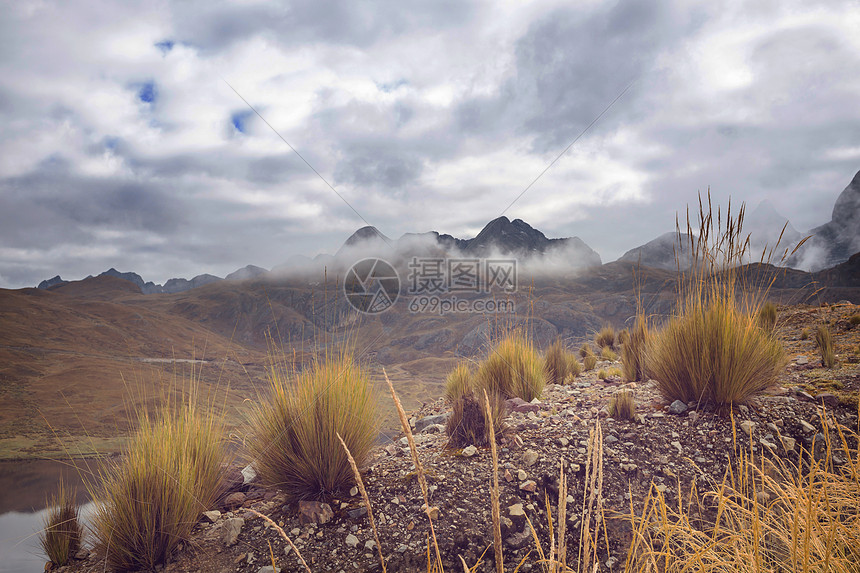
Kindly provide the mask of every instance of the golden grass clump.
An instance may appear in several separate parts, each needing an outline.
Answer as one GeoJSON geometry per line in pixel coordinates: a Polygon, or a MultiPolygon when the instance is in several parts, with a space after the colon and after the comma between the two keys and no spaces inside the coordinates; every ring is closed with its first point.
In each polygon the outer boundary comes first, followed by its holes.
{"type": "Polygon", "coordinates": [[[579,350],[579,354],[582,359],[586,358],[589,354],[593,354],[593,352],[587,342],[583,343],[579,350]]]}
{"type": "Polygon", "coordinates": [[[615,393],[609,404],[609,412],[610,416],[616,419],[629,420],[634,420],[636,410],[633,392],[628,389],[621,389],[615,393]]]}
{"type": "Polygon", "coordinates": [[[487,419],[491,419],[495,435],[500,435],[503,429],[503,422],[506,412],[505,400],[498,394],[488,393],[491,411],[486,416],[484,401],[472,392],[462,396],[452,403],[452,411],[446,423],[446,432],[449,438],[449,445],[453,447],[464,447],[469,445],[484,446],[488,444],[488,434],[487,419]]]}
{"type": "Polygon", "coordinates": [[[566,381],[571,380],[576,377],[580,375],[583,369],[583,365],[576,358],[572,353],[568,353],[566,359],[567,357],[567,374],[566,381]]]}
{"type": "Polygon", "coordinates": [[[588,354],[583,360],[583,366],[586,371],[592,370],[595,368],[597,361],[597,357],[593,354],[588,354]]]}
{"type": "Polygon", "coordinates": [[[596,377],[600,380],[604,380],[608,377],[608,373],[605,369],[601,368],[598,372],[596,377]]]}
{"type": "Polygon", "coordinates": [[[853,314],[849,319],[849,323],[851,326],[855,326],[860,325],[860,314],[853,314]]]}
{"type": "Polygon", "coordinates": [[[474,383],[474,373],[470,364],[464,362],[457,365],[447,376],[444,392],[444,397],[447,402],[452,403],[456,402],[461,396],[472,392],[474,383]]]}
{"type": "Polygon", "coordinates": [[[519,397],[526,401],[530,401],[540,396],[546,383],[546,375],[544,362],[528,337],[518,330],[512,330],[502,335],[491,349],[487,358],[479,365],[476,377],[477,388],[487,389],[488,394],[498,394],[504,398],[519,397]]]}
{"type": "Polygon", "coordinates": [[[776,325],[777,317],[777,308],[773,303],[769,301],[760,306],[758,317],[759,325],[765,330],[769,332],[773,331],[776,325]]]}
{"type": "Polygon", "coordinates": [[[645,369],[646,360],[645,355],[647,343],[651,334],[651,330],[644,315],[639,314],[633,327],[629,332],[627,339],[621,350],[622,369],[623,377],[628,381],[639,381],[646,378],[645,369]]]}
{"type": "Polygon", "coordinates": [[[617,353],[608,347],[603,347],[601,351],[601,359],[609,361],[617,361],[618,357],[617,353]]]}
{"type": "Polygon", "coordinates": [[[197,406],[196,391],[191,396],[184,405],[172,408],[169,402],[151,416],[144,410],[139,411],[137,428],[121,460],[102,471],[100,485],[90,487],[96,506],[92,528],[96,541],[96,549],[105,556],[107,565],[115,569],[152,569],[170,557],[180,543],[187,541],[201,512],[213,508],[221,478],[221,467],[225,459],[223,444],[223,419],[197,406]]]}
{"type": "Polygon", "coordinates": [[[306,499],[323,499],[343,493],[355,485],[351,466],[338,438],[338,433],[360,467],[366,461],[377,435],[377,404],[372,393],[372,385],[369,374],[347,350],[336,350],[317,358],[301,372],[289,372],[285,365],[274,364],[269,371],[269,395],[261,399],[252,412],[250,423],[250,434],[246,442],[248,452],[258,473],[265,482],[282,490],[290,501],[306,499]]]}
{"type": "Polygon", "coordinates": [[[836,357],[834,352],[832,334],[827,326],[821,325],[816,331],[815,340],[822,358],[822,365],[827,368],[833,368],[836,364],[836,357]]]}
{"type": "Polygon", "coordinates": [[[600,348],[614,348],[616,339],[616,334],[613,328],[607,325],[602,328],[595,336],[595,344],[600,348]]]}
{"type": "Polygon", "coordinates": [[[737,461],[729,467],[721,483],[713,484],[702,501],[715,510],[706,527],[691,525],[692,504],[701,501],[696,498],[685,510],[681,503],[669,505],[653,485],[640,515],[630,514],[633,536],[624,568],[624,572],[652,572],[679,573],[683,571],[761,573],[777,571],[856,573],[860,564],[860,461],[857,449],[849,447],[847,438],[857,439],[847,428],[837,427],[836,435],[826,430],[825,450],[817,461],[804,455],[804,461],[795,463],[779,458],[763,462],[741,452],[737,461]],[[834,464],[834,454],[847,461],[839,467],[834,464]]]}
{"type": "Polygon", "coordinates": [[[627,343],[629,339],[630,333],[626,327],[617,333],[616,341],[617,345],[621,346],[627,343]]]}
{"type": "Polygon", "coordinates": [[[705,212],[700,200],[699,219],[695,234],[688,218],[687,227],[693,263],[693,267],[679,278],[681,299],[674,314],[661,330],[651,337],[647,351],[647,372],[657,381],[659,390],[669,400],[679,399],[685,402],[704,399],[722,406],[742,402],[773,384],[786,361],[782,345],[773,334],[760,328],[758,320],[759,309],[773,279],[765,286],[748,284],[746,276],[737,271],[737,266],[746,260],[750,240],[741,238],[744,207],[734,219],[729,205],[724,228],[719,210],[715,215],[709,201],[705,212]]]}
{"type": "Polygon", "coordinates": [[[809,337],[809,330],[805,328],[804,328],[801,333],[800,336],[800,340],[807,340],[809,337]]]}
{"type": "Polygon", "coordinates": [[[567,352],[560,338],[558,338],[546,351],[544,355],[544,360],[547,376],[547,382],[551,384],[562,384],[567,376],[568,370],[568,365],[567,352]]]}
{"type": "Polygon", "coordinates": [[[40,545],[48,558],[55,566],[65,566],[80,548],[83,535],[83,529],[80,523],[75,491],[65,485],[61,477],[57,490],[48,501],[47,508],[47,513],[44,520],[43,528],[40,533],[40,545]]]}

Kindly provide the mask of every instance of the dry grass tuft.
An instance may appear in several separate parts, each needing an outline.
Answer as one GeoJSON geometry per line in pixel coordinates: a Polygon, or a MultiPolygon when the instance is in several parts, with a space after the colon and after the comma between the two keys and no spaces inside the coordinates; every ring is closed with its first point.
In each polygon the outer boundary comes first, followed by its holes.
{"type": "Polygon", "coordinates": [[[644,314],[639,313],[626,341],[622,348],[622,371],[624,378],[628,381],[638,381],[643,380],[647,377],[645,373],[646,354],[647,343],[652,333],[644,314]]]}
{"type": "Polygon", "coordinates": [[[474,373],[470,363],[464,362],[457,365],[447,376],[444,393],[444,397],[447,402],[452,403],[456,402],[461,397],[474,391],[474,373]]]}
{"type": "Polygon", "coordinates": [[[649,375],[657,380],[659,390],[669,400],[696,401],[704,399],[722,406],[742,402],[773,384],[786,361],[782,345],[771,332],[759,328],[759,308],[774,277],[758,296],[736,269],[747,257],[749,239],[742,240],[743,206],[735,219],[732,215],[730,205],[723,228],[720,211],[715,214],[709,202],[706,209],[700,202],[699,221],[693,226],[688,218],[687,233],[691,238],[692,268],[680,280],[681,299],[675,313],[662,330],[654,335],[648,345],[646,366],[649,375]]]}
{"type": "Polygon", "coordinates": [[[105,556],[107,565],[115,569],[152,569],[170,557],[178,545],[188,539],[200,513],[211,508],[214,504],[221,478],[221,467],[225,457],[222,441],[223,431],[223,417],[204,411],[197,405],[196,392],[192,390],[192,397],[182,406],[172,409],[169,403],[151,416],[144,410],[139,411],[137,429],[120,461],[102,471],[100,486],[91,486],[91,493],[96,505],[92,528],[98,550],[105,556]]]}
{"type": "Polygon", "coordinates": [[[833,368],[836,364],[836,357],[834,352],[832,335],[828,327],[821,324],[816,331],[815,340],[822,358],[822,365],[827,368],[833,368]]]}
{"type": "Polygon", "coordinates": [[[630,331],[626,328],[618,332],[616,341],[619,346],[625,345],[629,341],[630,331]]]}
{"type": "Polygon", "coordinates": [[[776,325],[777,317],[777,307],[771,302],[765,302],[760,308],[758,317],[759,325],[765,330],[769,332],[773,332],[776,325]]]}
{"type": "Polygon", "coordinates": [[[305,499],[321,499],[342,494],[356,483],[347,455],[339,444],[338,433],[360,467],[365,462],[377,436],[377,405],[372,393],[372,385],[368,372],[357,363],[349,351],[335,351],[316,360],[302,372],[289,372],[285,362],[273,365],[269,370],[270,393],[254,407],[250,422],[250,434],[246,442],[248,451],[259,474],[265,482],[284,491],[290,501],[305,499]]]}
{"type": "Polygon", "coordinates": [[[609,412],[610,416],[616,419],[628,420],[631,421],[635,419],[635,414],[636,408],[633,393],[630,389],[621,389],[615,393],[609,404],[609,412]]]}
{"type": "Polygon", "coordinates": [[[614,329],[610,326],[604,326],[597,334],[595,337],[595,344],[600,348],[614,348],[616,339],[616,335],[614,329]]]}
{"type": "Polygon", "coordinates": [[[579,354],[582,359],[586,358],[589,354],[593,354],[593,352],[587,342],[583,343],[579,350],[579,354]]]}
{"type": "Polygon", "coordinates": [[[446,432],[449,438],[449,445],[453,447],[464,447],[469,445],[484,446],[488,444],[489,427],[487,423],[487,419],[491,420],[494,435],[500,435],[504,427],[503,421],[506,413],[506,406],[503,398],[497,394],[490,393],[488,401],[490,405],[489,414],[485,413],[484,405],[475,394],[470,393],[462,396],[452,404],[452,412],[446,424],[446,432]]]}
{"type": "Polygon", "coordinates": [[[543,361],[529,338],[517,329],[503,334],[491,349],[489,355],[479,366],[476,377],[478,388],[486,389],[489,394],[498,394],[505,398],[509,398],[517,396],[528,402],[540,396],[546,383],[546,374],[543,361]]]}
{"type": "Polygon", "coordinates": [[[583,360],[583,366],[586,371],[592,370],[595,368],[597,361],[597,357],[593,354],[588,354],[583,360]]]}
{"type": "Polygon", "coordinates": [[[48,509],[44,522],[44,526],[40,533],[40,544],[48,558],[55,566],[65,566],[80,548],[83,535],[83,530],[80,524],[75,491],[65,485],[61,477],[57,490],[48,501],[48,509]]]}
{"type": "Polygon", "coordinates": [[[605,369],[601,368],[598,372],[596,377],[600,380],[604,380],[608,377],[608,373],[605,369]]]}
{"type": "Polygon", "coordinates": [[[808,329],[804,328],[801,333],[800,336],[800,340],[806,340],[808,339],[810,334],[808,329]]]}
{"type": "Polygon", "coordinates": [[[849,323],[851,326],[855,326],[860,325],[860,314],[853,314],[849,319],[849,323]]]}
{"type": "Polygon", "coordinates": [[[566,359],[567,357],[567,376],[565,382],[574,378],[580,375],[583,370],[583,365],[576,358],[572,353],[568,353],[566,359]]]}
{"type": "Polygon", "coordinates": [[[562,384],[568,373],[568,354],[560,338],[559,338],[547,349],[544,356],[544,360],[547,376],[547,382],[551,384],[562,384]]]}
{"type": "Polygon", "coordinates": [[[619,358],[616,352],[612,350],[608,347],[604,347],[601,351],[601,359],[614,362],[619,358]]]}

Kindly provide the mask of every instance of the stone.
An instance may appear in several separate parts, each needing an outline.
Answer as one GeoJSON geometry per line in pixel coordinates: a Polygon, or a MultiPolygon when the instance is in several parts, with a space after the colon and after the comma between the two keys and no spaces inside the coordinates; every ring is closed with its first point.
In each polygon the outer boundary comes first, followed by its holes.
{"type": "Polygon", "coordinates": [[[809,359],[806,355],[801,355],[796,358],[796,364],[800,365],[804,365],[809,363],[809,359]]]}
{"type": "Polygon", "coordinates": [[[679,441],[673,441],[669,444],[675,447],[678,451],[679,453],[683,453],[683,450],[679,441]]]}
{"type": "Polygon", "coordinates": [[[531,449],[529,449],[523,454],[522,459],[523,463],[528,467],[533,466],[537,461],[539,456],[537,452],[531,449]]]}
{"type": "Polygon", "coordinates": [[[527,472],[524,471],[526,470],[519,469],[517,472],[517,477],[519,481],[525,481],[527,478],[527,472]]]}
{"type": "Polygon", "coordinates": [[[390,445],[385,446],[384,450],[392,457],[397,457],[397,456],[400,452],[400,451],[397,447],[392,444],[388,444],[390,445]]]}
{"type": "Polygon", "coordinates": [[[225,508],[230,509],[234,509],[240,507],[245,503],[246,499],[246,495],[241,492],[235,492],[228,495],[222,500],[221,505],[225,508]]]}
{"type": "Polygon", "coordinates": [[[637,464],[632,463],[626,464],[622,463],[621,465],[620,463],[620,469],[626,473],[631,473],[635,472],[638,468],[637,464]]]}
{"type": "Polygon", "coordinates": [[[251,463],[242,469],[241,473],[243,477],[244,486],[254,482],[258,478],[257,474],[251,463]]]}
{"type": "Polygon", "coordinates": [[[759,442],[761,445],[772,452],[775,452],[777,449],[777,445],[764,439],[760,439],[759,442]]]}
{"type": "Polygon", "coordinates": [[[609,434],[609,436],[608,434],[604,440],[605,444],[610,444],[614,443],[618,441],[618,439],[615,435],[609,434]]]}
{"type": "Polygon", "coordinates": [[[519,485],[519,489],[527,492],[534,493],[537,488],[537,483],[533,480],[527,480],[519,485]]]}
{"type": "Polygon", "coordinates": [[[520,413],[537,412],[540,410],[539,404],[529,403],[518,397],[514,397],[505,401],[507,408],[509,412],[516,412],[520,413]]]}
{"type": "Polygon", "coordinates": [[[211,511],[207,511],[203,512],[203,516],[207,519],[212,523],[216,522],[221,516],[221,512],[217,510],[213,510],[211,511]]]}
{"type": "Polygon", "coordinates": [[[367,515],[367,508],[363,506],[358,508],[347,511],[347,515],[352,519],[357,519],[366,515],[367,515]]]}
{"type": "Polygon", "coordinates": [[[680,400],[676,400],[669,405],[669,411],[671,414],[680,415],[685,413],[688,409],[687,404],[680,400]]]}
{"type": "Polygon", "coordinates": [[[804,432],[809,433],[813,433],[816,429],[815,427],[804,420],[799,420],[799,423],[804,432]]]}
{"type": "Polygon", "coordinates": [[[429,426],[436,425],[445,425],[450,414],[442,414],[427,416],[417,420],[414,427],[416,432],[419,433],[429,426]]]}
{"type": "Polygon", "coordinates": [[[329,504],[316,501],[298,501],[299,511],[299,524],[310,524],[308,523],[322,524],[326,523],[333,518],[334,514],[332,509],[329,504]]]}
{"type": "Polygon", "coordinates": [[[786,451],[790,452],[794,451],[796,443],[796,439],[791,437],[785,436],[781,436],[782,443],[786,450],[786,451]]]}
{"type": "Polygon", "coordinates": [[[559,446],[566,447],[569,445],[569,439],[565,437],[562,437],[558,439],[559,446]]]}
{"type": "Polygon", "coordinates": [[[509,506],[509,513],[511,517],[525,517],[525,512],[523,508],[523,504],[520,503],[509,506]]]}
{"type": "Polygon", "coordinates": [[[816,401],[821,403],[827,408],[835,408],[840,403],[839,397],[833,394],[828,392],[817,394],[816,401]]]}
{"type": "Polygon", "coordinates": [[[352,534],[348,534],[345,540],[346,545],[353,548],[357,547],[357,546],[359,542],[358,538],[354,535],[352,534]]]}
{"type": "Polygon", "coordinates": [[[224,522],[222,540],[228,547],[236,544],[240,533],[245,523],[244,519],[242,518],[233,517],[228,519],[224,522]]]}
{"type": "Polygon", "coordinates": [[[652,418],[657,418],[657,419],[666,417],[664,416],[666,415],[662,412],[654,412],[650,414],[651,419],[652,418]]]}
{"type": "Polygon", "coordinates": [[[280,573],[281,569],[279,568],[275,568],[271,565],[261,567],[257,572],[258,573],[280,573]]]}
{"type": "Polygon", "coordinates": [[[462,455],[465,457],[471,457],[477,454],[477,449],[474,445],[470,445],[468,446],[462,450],[462,455]]]}
{"type": "Polygon", "coordinates": [[[353,497],[357,496],[359,492],[359,488],[357,486],[353,486],[350,490],[350,496],[353,497]]]}
{"type": "Polygon", "coordinates": [[[376,548],[376,544],[374,540],[367,540],[365,543],[365,548],[368,550],[372,551],[376,548]]]}
{"type": "Polygon", "coordinates": [[[749,436],[751,436],[753,430],[756,426],[755,422],[749,420],[745,420],[740,423],[741,429],[749,436]]]}
{"type": "Polygon", "coordinates": [[[433,424],[425,427],[420,433],[428,435],[431,434],[440,434],[446,432],[446,427],[441,424],[433,424]]]}
{"type": "Polygon", "coordinates": [[[505,471],[503,477],[504,478],[506,482],[512,482],[514,478],[509,469],[505,469],[505,471]]]}

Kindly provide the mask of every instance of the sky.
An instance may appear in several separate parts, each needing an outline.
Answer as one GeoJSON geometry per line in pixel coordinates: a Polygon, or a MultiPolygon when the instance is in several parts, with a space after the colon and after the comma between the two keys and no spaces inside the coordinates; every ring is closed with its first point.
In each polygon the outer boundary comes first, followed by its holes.
{"type": "Polygon", "coordinates": [[[468,239],[498,215],[522,219],[551,237],[579,236],[607,262],[675,227],[675,217],[709,190],[716,204],[745,202],[751,209],[766,199],[801,232],[829,221],[834,200],[860,168],[860,16],[855,2],[770,1],[701,3],[647,0],[616,2],[506,2],[431,0],[194,1],[0,0],[0,288],[25,288],[57,274],[70,281],[114,267],[156,282],[208,273],[223,276],[249,263],[270,269],[293,256],[335,252],[356,229],[370,223],[389,237],[433,230],[468,239]],[[523,194],[524,190],[600,115],[599,119],[523,194]]]}

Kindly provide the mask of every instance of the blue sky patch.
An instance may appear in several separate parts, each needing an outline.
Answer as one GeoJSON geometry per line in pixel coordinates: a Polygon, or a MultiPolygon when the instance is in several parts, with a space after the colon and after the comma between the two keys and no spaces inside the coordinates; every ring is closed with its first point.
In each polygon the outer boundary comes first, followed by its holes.
{"type": "Polygon", "coordinates": [[[160,42],[155,43],[155,47],[156,47],[164,54],[165,54],[171,51],[175,43],[171,40],[165,40],[160,42]]]}
{"type": "Polygon", "coordinates": [[[253,114],[251,111],[241,111],[239,112],[234,112],[231,116],[231,123],[234,128],[241,133],[246,133],[247,131],[248,122],[253,114]]]}
{"type": "Polygon", "coordinates": [[[147,103],[152,103],[156,100],[157,94],[156,87],[153,81],[149,81],[142,84],[138,92],[138,97],[142,102],[147,103]]]}

